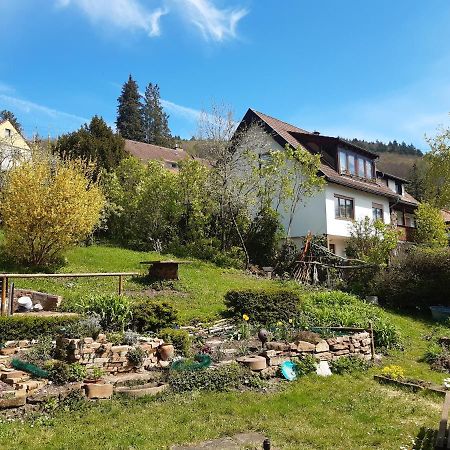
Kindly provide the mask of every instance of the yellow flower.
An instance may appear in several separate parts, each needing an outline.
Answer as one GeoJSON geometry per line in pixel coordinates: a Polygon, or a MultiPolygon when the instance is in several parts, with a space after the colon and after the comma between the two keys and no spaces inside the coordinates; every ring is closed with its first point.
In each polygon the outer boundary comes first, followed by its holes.
{"type": "Polygon", "coordinates": [[[249,316],[247,314],[243,314],[242,318],[243,318],[244,321],[249,321],[249,316]]]}
{"type": "Polygon", "coordinates": [[[289,323],[293,324],[291,323],[293,323],[293,319],[291,317],[289,320],[289,323]]]}
{"type": "Polygon", "coordinates": [[[278,321],[277,324],[279,326],[280,326],[284,323],[282,321],[278,321]]]}

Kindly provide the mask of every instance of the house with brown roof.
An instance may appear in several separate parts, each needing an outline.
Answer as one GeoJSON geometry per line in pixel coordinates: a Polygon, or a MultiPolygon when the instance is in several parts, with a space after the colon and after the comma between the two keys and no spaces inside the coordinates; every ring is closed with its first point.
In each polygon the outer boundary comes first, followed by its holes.
{"type": "Polygon", "coordinates": [[[283,150],[287,144],[294,148],[302,147],[312,153],[319,153],[321,157],[320,173],[327,181],[325,188],[313,197],[307,200],[303,206],[298,209],[291,228],[291,238],[300,241],[310,232],[316,235],[327,235],[329,249],[339,255],[344,256],[352,222],[367,217],[380,220],[386,223],[396,223],[401,231],[401,241],[411,240],[415,226],[414,211],[419,203],[406,190],[407,180],[378,170],[376,166],[377,155],[339,137],[325,136],[317,132],[310,132],[262,113],[249,109],[238,126],[237,133],[261,133],[265,135],[260,137],[267,140],[272,150],[283,150]]]}
{"type": "Polygon", "coordinates": [[[125,142],[125,151],[132,156],[136,157],[145,164],[151,161],[159,161],[169,170],[178,172],[179,162],[185,160],[193,158],[183,149],[177,147],[173,149],[126,139],[125,142]]]}

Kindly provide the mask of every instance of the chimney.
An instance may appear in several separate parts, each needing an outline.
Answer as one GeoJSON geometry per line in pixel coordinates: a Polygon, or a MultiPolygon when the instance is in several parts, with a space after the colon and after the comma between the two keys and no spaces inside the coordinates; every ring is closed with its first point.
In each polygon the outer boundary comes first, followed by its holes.
{"type": "Polygon", "coordinates": [[[313,131],[313,134],[316,135],[320,135],[320,132],[318,131],[313,131]]]}

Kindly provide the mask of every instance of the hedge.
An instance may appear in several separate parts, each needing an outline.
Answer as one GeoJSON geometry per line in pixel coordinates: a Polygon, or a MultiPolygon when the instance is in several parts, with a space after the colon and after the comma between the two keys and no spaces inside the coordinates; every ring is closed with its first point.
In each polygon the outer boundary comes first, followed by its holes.
{"type": "Polygon", "coordinates": [[[0,341],[28,339],[35,339],[43,335],[55,336],[60,328],[74,322],[79,321],[79,316],[74,315],[68,316],[44,316],[31,314],[28,315],[4,316],[0,317],[0,341]]]}
{"type": "Polygon", "coordinates": [[[225,303],[232,315],[241,317],[245,314],[253,321],[263,324],[273,324],[279,321],[288,321],[298,315],[299,297],[291,291],[285,289],[271,290],[249,289],[251,290],[241,290],[229,291],[225,296],[225,303]]]}

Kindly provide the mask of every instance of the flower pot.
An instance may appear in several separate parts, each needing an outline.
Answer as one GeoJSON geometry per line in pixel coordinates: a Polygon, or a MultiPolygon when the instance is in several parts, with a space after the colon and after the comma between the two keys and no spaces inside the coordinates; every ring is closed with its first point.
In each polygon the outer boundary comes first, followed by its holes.
{"type": "Polygon", "coordinates": [[[171,344],[163,344],[159,347],[159,351],[160,359],[164,361],[168,361],[174,357],[174,346],[171,344]]]}
{"type": "Polygon", "coordinates": [[[83,386],[86,394],[87,398],[92,399],[106,399],[111,397],[113,393],[113,384],[97,383],[88,383],[83,386]]]}

